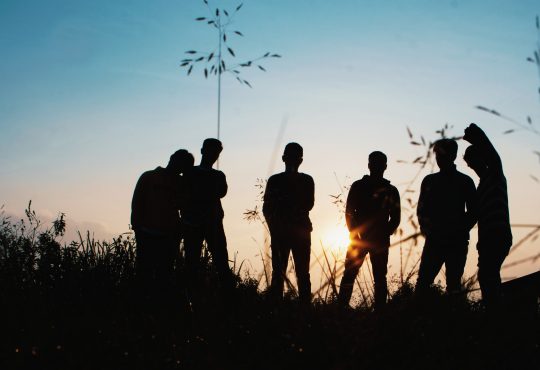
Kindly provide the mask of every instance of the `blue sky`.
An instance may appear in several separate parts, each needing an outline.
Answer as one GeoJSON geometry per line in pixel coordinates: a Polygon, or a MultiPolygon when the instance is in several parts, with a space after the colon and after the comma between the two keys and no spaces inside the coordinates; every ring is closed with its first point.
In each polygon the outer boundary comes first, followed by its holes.
{"type": "MultiPolygon", "coordinates": [[[[229,178],[230,192],[224,202],[230,250],[256,263],[261,229],[242,220],[242,211],[255,205],[255,179],[267,177],[281,122],[287,121],[281,145],[296,140],[305,146],[304,170],[316,180],[316,206],[312,213],[315,226],[314,245],[341,221],[328,195],[338,192],[336,177],[344,184],[365,174],[367,153],[377,149],[385,151],[391,160],[386,176],[396,184],[406,181],[414,171],[394,160],[416,158],[416,150],[407,143],[406,126],[429,137],[447,121],[458,135],[473,120],[486,129],[503,156],[509,181],[512,220],[521,223],[540,223],[538,185],[529,179],[529,173],[540,174],[540,167],[531,152],[540,149],[538,136],[522,133],[502,135],[512,124],[474,109],[477,104],[492,107],[523,122],[528,114],[539,122],[538,77],[533,64],[525,62],[538,41],[533,19],[540,11],[538,1],[391,1],[247,0],[233,25],[246,35],[230,39],[240,61],[272,50],[284,57],[263,62],[268,71],[248,70],[244,76],[254,85],[252,90],[227,77],[223,79],[222,138],[225,146],[221,166],[229,178]]],[[[0,178],[0,200],[11,213],[20,213],[30,198],[43,214],[66,212],[76,225],[93,225],[104,234],[127,231],[132,190],[140,172],[166,163],[169,155],[178,148],[186,148],[197,156],[203,138],[215,135],[216,80],[205,80],[200,70],[188,77],[178,64],[187,49],[208,50],[216,45],[213,31],[193,18],[207,15],[201,0],[152,1],[5,1],[0,2],[0,178]]],[[[210,5],[232,9],[240,2],[211,0],[210,5]]],[[[537,245],[521,253],[539,253],[537,245]]],[[[515,273],[538,269],[538,263],[515,273]]],[[[278,160],[273,171],[282,169],[278,160]]]]}

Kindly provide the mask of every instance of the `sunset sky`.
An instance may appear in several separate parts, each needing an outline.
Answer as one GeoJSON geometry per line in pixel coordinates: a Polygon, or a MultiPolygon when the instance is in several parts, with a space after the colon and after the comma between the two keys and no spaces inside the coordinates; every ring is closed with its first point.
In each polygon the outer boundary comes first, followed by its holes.
{"type": "MultiPolygon", "coordinates": [[[[540,129],[539,77],[535,65],[526,61],[539,41],[534,18],[540,11],[538,0],[502,1],[398,1],[246,0],[231,29],[241,31],[246,36],[229,38],[239,62],[271,51],[284,56],[262,62],[267,72],[252,68],[243,74],[253,86],[252,90],[225,74],[222,86],[222,139],[224,146],[220,166],[227,176],[230,191],[223,202],[230,254],[249,261],[260,272],[259,250],[263,242],[262,226],[243,220],[243,212],[257,204],[256,180],[283,169],[280,155],[286,142],[296,141],[304,146],[303,172],[313,175],[316,186],[316,205],[311,214],[314,225],[313,246],[319,250],[321,240],[328,245],[344,224],[330,196],[367,172],[367,154],[379,149],[390,157],[386,177],[400,188],[415,175],[416,168],[396,160],[412,160],[422,154],[422,148],[409,144],[406,127],[429,140],[438,137],[434,132],[447,123],[453,127],[449,134],[459,136],[471,121],[485,130],[502,156],[508,181],[512,223],[540,225],[540,185],[529,176],[540,177],[540,165],[533,151],[540,150],[540,136],[523,131],[506,135],[502,132],[516,127],[512,123],[474,108],[481,104],[525,124],[528,115],[540,129]]],[[[216,78],[205,79],[200,69],[189,76],[178,66],[188,49],[212,51],[218,39],[211,28],[193,18],[209,15],[201,0],[137,0],[49,1],[3,0],[0,6],[0,200],[8,214],[21,215],[29,200],[45,219],[65,211],[72,228],[90,229],[103,239],[128,230],[131,196],[139,174],[167,162],[170,154],[181,147],[190,150],[199,162],[201,141],[216,134],[216,78]]],[[[506,279],[540,269],[540,260],[503,271],[506,279]]],[[[540,253],[540,242],[523,245],[506,263],[540,253]]],[[[457,163],[459,169],[477,179],[461,159],[466,144],[461,143],[457,163]]],[[[210,5],[233,10],[240,1],[209,1],[210,5]]],[[[476,264],[474,232],[467,272],[472,273],[476,264]]],[[[515,229],[515,241],[531,230],[515,229]]],[[[394,251],[390,262],[397,265],[398,257],[394,251]]]]}

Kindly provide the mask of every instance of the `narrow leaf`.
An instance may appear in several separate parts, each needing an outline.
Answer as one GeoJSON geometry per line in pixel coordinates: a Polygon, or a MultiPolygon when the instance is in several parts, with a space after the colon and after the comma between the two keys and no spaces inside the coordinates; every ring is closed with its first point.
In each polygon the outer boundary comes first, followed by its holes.
{"type": "Polygon", "coordinates": [[[193,67],[193,66],[192,64],[188,70],[187,75],[190,75],[192,71],[193,67]]]}
{"type": "Polygon", "coordinates": [[[213,52],[211,53],[210,54],[207,59],[207,61],[209,61],[213,58],[214,54],[213,52]]]}
{"type": "Polygon", "coordinates": [[[281,58],[281,55],[277,54],[272,54],[271,57],[281,58]]]}
{"type": "Polygon", "coordinates": [[[527,116],[527,122],[531,125],[532,124],[532,120],[530,116],[527,116]]]}
{"type": "Polygon", "coordinates": [[[202,1],[206,4],[208,4],[208,1],[206,0],[204,0],[202,1]]]}
{"type": "Polygon", "coordinates": [[[411,139],[413,138],[413,134],[409,127],[408,126],[406,127],[409,138],[411,139]]]}
{"type": "Polygon", "coordinates": [[[206,17],[199,17],[194,20],[198,21],[201,21],[206,20],[206,17]]]}
{"type": "Polygon", "coordinates": [[[515,132],[515,130],[513,129],[509,129],[511,130],[504,131],[503,134],[509,134],[515,132]]]}
{"type": "Polygon", "coordinates": [[[265,53],[263,57],[268,57],[270,54],[270,52],[266,52],[268,53],[265,53]]]}
{"type": "Polygon", "coordinates": [[[189,50],[189,51],[184,52],[187,54],[196,54],[197,52],[193,50],[189,50]]]}
{"type": "Polygon", "coordinates": [[[240,36],[245,36],[239,31],[234,31],[234,33],[240,36]]]}
{"type": "Polygon", "coordinates": [[[189,62],[184,62],[179,65],[182,67],[183,67],[189,64],[189,62]]]}
{"type": "Polygon", "coordinates": [[[204,58],[204,56],[200,57],[195,60],[195,62],[199,62],[203,60],[204,58]]]}
{"type": "Polygon", "coordinates": [[[223,11],[226,16],[228,17],[229,16],[228,12],[224,9],[223,11]]]}
{"type": "Polygon", "coordinates": [[[212,19],[211,21],[206,22],[209,24],[214,24],[215,23],[212,19]]]}
{"type": "Polygon", "coordinates": [[[226,34],[224,32],[223,37],[223,41],[226,42],[227,40],[226,34]]]}
{"type": "Polygon", "coordinates": [[[206,78],[208,77],[208,71],[206,67],[204,70],[205,79],[206,78]]]}
{"type": "Polygon", "coordinates": [[[266,72],[266,69],[260,65],[258,65],[258,68],[261,70],[266,72]]]}
{"type": "Polygon", "coordinates": [[[420,146],[421,144],[420,143],[415,141],[411,141],[410,144],[420,146]]]}
{"type": "Polygon", "coordinates": [[[221,65],[224,72],[226,70],[226,66],[224,61],[222,59],[221,61],[221,65]]]}
{"type": "Polygon", "coordinates": [[[216,8],[216,13],[215,11],[216,16],[219,16],[220,12],[219,14],[219,9],[216,8]]]}
{"type": "Polygon", "coordinates": [[[243,4],[242,2],[241,4],[236,7],[236,11],[238,11],[242,8],[243,4]]]}
{"type": "Polygon", "coordinates": [[[234,52],[231,48],[227,48],[230,54],[234,57],[235,57],[235,53],[234,52]]]}
{"type": "Polygon", "coordinates": [[[533,58],[529,57],[528,56],[526,60],[529,62],[534,63],[535,62],[533,58]]]}
{"type": "Polygon", "coordinates": [[[247,81],[245,80],[243,80],[244,83],[251,88],[252,88],[251,84],[247,81]]]}

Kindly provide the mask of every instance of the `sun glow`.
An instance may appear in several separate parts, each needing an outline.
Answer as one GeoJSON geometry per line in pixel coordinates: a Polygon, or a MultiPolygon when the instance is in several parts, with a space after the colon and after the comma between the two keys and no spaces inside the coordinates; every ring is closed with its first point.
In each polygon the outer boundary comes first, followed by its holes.
{"type": "Polygon", "coordinates": [[[329,248],[333,250],[345,251],[350,243],[349,233],[345,225],[339,225],[332,228],[327,229],[323,236],[322,243],[325,248],[329,248]]]}

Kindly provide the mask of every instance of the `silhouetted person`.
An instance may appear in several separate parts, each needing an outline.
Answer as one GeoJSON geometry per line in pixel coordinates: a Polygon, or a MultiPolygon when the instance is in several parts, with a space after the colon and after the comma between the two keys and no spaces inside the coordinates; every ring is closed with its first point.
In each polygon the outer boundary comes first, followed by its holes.
{"type": "Polygon", "coordinates": [[[135,232],[136,244],[136,272],[142,283],[148,285],[153,281],[163,284],[170,282],[173,276],[174,264],[178,254],[181,236],[179,210],[187,200],[187,191],[184,179],[180,174],[184,173],[192,167],[194,162],[193,156],[185,150],[179,150],[172,155],[166,168],[158,167],[142,174],[137,183],[133,194],[131,220],[132,227],[135,232]]]}
{"type": "Polygon", "coordinates": [[[309,269],[310,265],[311,239],[312,224],[308,215],[314,204],[314,182],[311,176],[298,172],[299,167],[303,160],[303,148],[297,143],[288,143],[285,148],[282,158],[285,165],[285,171],[271,176],[268,180],[264,196],[263,212],[271,234],[272,270],[271,292],[281,300],[283,293],[283,288],[290,251],[292,252],[299,290],[299,299],[304,302],[309,302],[311,298],[311,286],[309,269]]]}
{"type": "Polygon", "coordinates": [[[498,304],[500,299],[501,282],[500,271],[503,262],[509,252],[512,242],[512,235],[509,218],[509,210],[506,178],[504,174],[500,157],[485,133],[476,124],[471,124],[465,131],[464,139],[473,144],[466,149],[464,158],[470,168],[474,170],[481,180],[477,189],[478,209],[478,278],[484,303],[489,308],[498,304]]]}
{"type": "Polygon", "coordinates": [[[182,212],[182,218],[184,229],[184,237],[185,259],[187,275],[191,289],[191,295],[196,294],[196,287],[200,265],[200,260],[204,240],[212,258],[213,265],[218,273],[222,286],[227,289],[232,287],[233,282],[232,275],[228,262],[228,255],[226,238],[223,226],[224,212],[220,201],[226,194],[228,189],[225,174],[218,170],[211,168],[218,159],[223,148],[221,143],[218,139],[209,138],[204,141],[201,151],[202,157],[200,165],[194,167],[186,176],[191,194],[188,204],[182,212]]]}
{"type": "Polygon", "coordinates": [[[375,309],[379,310],[386,304],[387,296],[387,283],[386,279],[390,240],[390,235],[394,233],[400,223],[401,210],[400,205],[400,196],[398,190],[383,176],[387,166],[387,156],[378,150],[369,154],[368,166],[371,175],[366,175],[361,179],[354,182],[349,191],[346,206],[346,222],[350,233],[351,241],[347,253],[345,263],[345,270],[341,281],[338,299],[341,304],[348,305],[351,297],[355,280],[367,254],[369,253],[373,271],[375,296],[375,309]]]}
{"type": "Polygon", "coordinates": [[[446,274],[447,292],[454,293],[461,291],[461,280],[464,270],[468,250],[469,232],[476,222],[476,191],[474,183],[470,177],[456,170],[455,162],[458,147],[456,141],[451,139],[443,139],[436,141],[433,148],[440,171],[426,176],[423,180],[417,209],[417,213],[421,231],[425,237],[425,243],[421,258],[416,288],[420,293],[426,290],[433,282],[444,263],[446,268],[446,274]]]}

